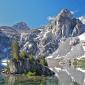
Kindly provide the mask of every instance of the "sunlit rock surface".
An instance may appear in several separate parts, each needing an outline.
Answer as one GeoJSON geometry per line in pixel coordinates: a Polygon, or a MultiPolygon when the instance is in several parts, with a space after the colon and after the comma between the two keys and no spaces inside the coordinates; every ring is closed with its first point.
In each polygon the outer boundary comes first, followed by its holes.
{"type": "Polygon", "coordinates": [[[76,57],[80,57],[80,56],[84,55],[84,50],[80,39],[79,36],[80,35],[85,32],[85,24],[81,22],[83,21],[82,20],[75,17],[71,11],[67,9],[63,9],[57,16],[54,16],[52,20],[50,20],[48,24],[44,26],[40,27],[38,28],[40,29],[33,29],[28,26],[25,22],[20,22],[11,27],[5,26],[0,27],[0,58],[10,56],[11,42],[14,38],[15,39],[19,42],[20,48],[20,53],[23,49],[24,50],[28,52],[28,54],[32,54],[35,58],[39,58],[37,57],[42,56],[48,57],[51,56],[55,58],[64,56],[67,57],[72,58],[76,57]]]}

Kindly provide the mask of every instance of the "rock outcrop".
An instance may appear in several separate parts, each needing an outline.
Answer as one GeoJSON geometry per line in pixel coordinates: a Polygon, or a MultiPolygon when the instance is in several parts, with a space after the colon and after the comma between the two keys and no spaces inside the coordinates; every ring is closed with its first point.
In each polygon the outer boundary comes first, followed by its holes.
{"type": "Polygon", "coordinates": [[[28,59],[30,58],[24,58],[22,59],[21,59],[17,61],[13,59],[14,60],[10,60],[9,66],[10,70],[10,73],[15,74],[20,74],[30,72],[36,72],[37,74],[35,75],[39,75],[50,76],[54,75],[54,72],[50,70],[49,69],[49,68],[40,64],[35,60],[33,62],[28,59]]]}

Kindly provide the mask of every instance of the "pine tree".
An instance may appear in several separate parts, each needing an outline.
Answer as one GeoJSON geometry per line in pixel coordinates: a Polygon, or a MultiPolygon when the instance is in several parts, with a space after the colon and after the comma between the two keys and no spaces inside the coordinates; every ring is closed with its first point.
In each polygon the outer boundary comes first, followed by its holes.
{"type": "Polygon", "coordinates": [[[12,57],[17,60],[19,60],[19,45],[17,41],[15,40],[13,40],[12,43],[12,48],[11,53],[12,51],[12,57]]]}
{"type": "Polygon", "coordinates": [[[28,55],[26,51],[23,51],[20,53],[21,57],[26,58],[28,57],[28,55]]]}

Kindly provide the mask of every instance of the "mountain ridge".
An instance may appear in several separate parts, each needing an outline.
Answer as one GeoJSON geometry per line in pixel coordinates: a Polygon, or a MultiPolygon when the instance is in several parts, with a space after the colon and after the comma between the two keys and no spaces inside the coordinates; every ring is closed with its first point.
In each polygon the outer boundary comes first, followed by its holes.
{"type": "MultiPolygon", "coordinates": [[[[51,20],[48,24],[44,26],[39,29],[32,29],[27,26],[28,25],[23,22],[18,23],[11,27],[5,27],[7,26],[0,27],[0,44],[1,42],[0,48],[0,52],[4,52],[4,49],[10,48],[9,52],[7,51],[4,56],[4,53],[3,56],[6,57],[8,53],[10,56],[11,46],[11,42],[14,38],[15,39],[19,42],[20,48],[20,52],[22,51],[26,51],[28,54],[32,54],[35,58],[38,58],[40,56],[46,56],[44,57],[50,56],[50,55],[55,57],[55,58],[60,56],[61,58],[61,53],[65,55],[62,55],[66,57],[68,53],[68,51],[64,51],[66,48],[67,47],[69,51],[70,54],[71,50],[71,49],[75,49],[73,48],[74,46],[76,50],[76,47],[81,46],[78,48],[81,50],[80,48],[84,48],[83,47],[81,44],[81,42],[79,38],[77,37],[80,35],[85,32],[85,25],[81,20],[74,17],[70,10],[66,9],[62,9],[60,13],[51,20]],[[62,45],[64,45],[61,43],[65,43],[67,44],[63,47],[62,45]],[[5,42],[3,39],[4,38],[9,41],[7,41],[5,42]],[[8,45],[5,48],[4,44],[8,45]],[[71,45],[67,43],[71,43],[73,45],[71,45]],[[59,49],[63,49],[61,50],[59,52],[59,49]],[[9,46],[8,44],[9,42],[9,46]],[[3,28],[4,27],[6,28],[3,28]]],[[[72,54],[74,54],[78,51],[74,50],[75,53],[72,54]]],[[[78,56],[84,55],[83,54],[82,52],[81,55],[78,56]]]]}

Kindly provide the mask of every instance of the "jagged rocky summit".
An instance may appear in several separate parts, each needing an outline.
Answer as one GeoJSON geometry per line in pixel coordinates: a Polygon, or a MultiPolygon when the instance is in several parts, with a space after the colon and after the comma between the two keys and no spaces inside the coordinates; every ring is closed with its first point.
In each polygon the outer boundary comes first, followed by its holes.
{"type": "Polygon", "coordinates": [[[85,31],[85,24],[83,23],[82,23],[81,19],[76,18],[71,12],[71,11],[67,9],[63,9],[57,16],[53,17],[53,18],[48,24],[44,26],[39,28],[40,29],[32,29],[29,27],[23,22],[18,23],[15,25],[11,27],[5,26],[0,27],[0,57],[1,59],[9,57],[10,58],[11,45],[11,41],[14,39],[15,39],[19,42],[20,48],[20,52],[24,50],[29,54],[31,54],[36,58],[40,57],[41,55],[47,57],[55,58],[62,57],[76,58],[84,55],[84,49],[83,42],[81,42],[81,38],[79,36],[83,34],[85,31]]]}

